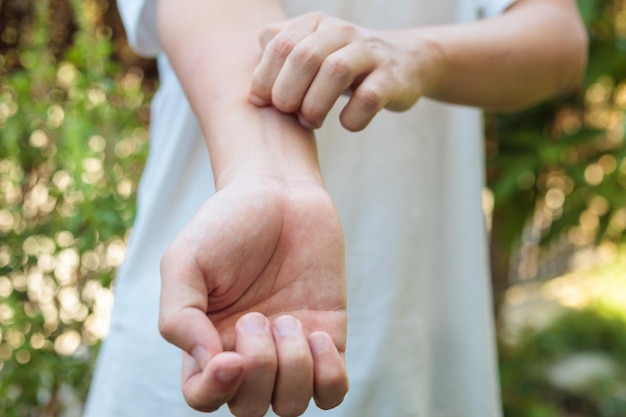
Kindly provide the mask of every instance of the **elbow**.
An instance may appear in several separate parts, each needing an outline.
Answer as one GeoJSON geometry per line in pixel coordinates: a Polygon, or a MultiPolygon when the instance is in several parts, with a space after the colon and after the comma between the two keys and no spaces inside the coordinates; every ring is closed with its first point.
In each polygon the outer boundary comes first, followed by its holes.
{"type": "Polygon", "coordinates": [[[572,28],[566,48],[563,48],[564,52],[562,71],[556,78],[554,95],[559,95],[566,94],[579,89],[582,85],[587,68],[588,58],[588,38],[586,29],[580,21],[572,28]]]}
{"type": "Polygon", "coordinates": [[[582,88],[588,62],[588,36],[584,26],[581,22],[572,26],[567,36],[558,49],[560,53],[546,58],[540,70],[544,73],[538,77],[533,88],[528,88],[528,84],[521,84],[527,87],[516,94],[517,99],[499,103],[486,110],[498,113],[512,113],[526,110],[540,103],[555,97],[565,96],[577,92],[582,88]]]}
{"type": "Polygon", "coordinates": [[[570,8],[558,7],[553,4],[544,4],[547,19],[544,23],[559,29],[551,32],[551,36],[544,40],[544,47],[540,60],[544,62],[537,67],[538,71],[543,71],[543,75],[538,74],[540,80],[537,84],[536,95],[533,100],[524,103],[515,110],[519,110],[552,98],[571,94],[578,91],[582,88],[587,68],[589,42],[587,30],[583,22],[575,2],[573,0],[570,8]]]}

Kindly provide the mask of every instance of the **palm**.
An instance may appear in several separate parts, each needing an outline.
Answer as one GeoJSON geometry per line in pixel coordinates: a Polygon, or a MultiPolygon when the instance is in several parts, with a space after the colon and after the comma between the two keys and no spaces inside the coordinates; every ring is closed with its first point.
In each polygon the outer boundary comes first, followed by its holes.
{"type": "Polygon", "coordinates": [[[235,415],[255,415],[265,411],[271,402],[278,415],[300,415],[313,395],[319,407],[332,408],[341,402],[347,390],[347,375],[343,358],[346,340],[346,312],[343,237],[337,214],[330,199],[320,184],[308,182],[287,184],[272,178],[257,177],[231,183],[209,199],[176,239],[163,257],[161,265],[162,284],[161,293],[160,330],[164,337],[185,351],[183,363],[183,392],[188,403],[199,410],[212,411],[227,401],[235,415]]]}
{"type": "Polygon", "coordinates": [[[301,320],[306,334],[320,329],[331,336],[340,351],[345,349],[345,276],[342,232],[336,212],[325,191],[320,186],[302,186],[284,191],[273,184],[244,182],[226,187],[209,200],[179,238],[190,242],[196,265],[201,272],[207,295],[206,313],[220,333],[225,351],[234,348],[234,326],[239,317],[248,312],[257,311],[271,319],[282,314],[289,314],[301,320]]]}

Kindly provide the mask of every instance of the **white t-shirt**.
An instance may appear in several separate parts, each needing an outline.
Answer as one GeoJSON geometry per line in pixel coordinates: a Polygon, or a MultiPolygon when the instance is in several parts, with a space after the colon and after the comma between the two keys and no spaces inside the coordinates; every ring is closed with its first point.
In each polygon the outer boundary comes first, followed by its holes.
{"type": "MultiPolygon", "coordinates": [[[[338,124],[337,106],[317,135],[324,180],[340,214],[345,234],[348,283],[348,342],[346,354],[351,388],[342,406],[324,413],[311,404],[305,416],[376,417],[500,417],[500,408],[488,272],[487,237],[481,210],[481,193],[484,181],[481,112],[472,108],[444,105],[424,98],[411,110],[400,114],[382,111],[364,132],[350,134],[338,124]]],[[[118,2],[131,44],[143,55],[157,55],[162,84],[152,104],[150,153],[138,194],[138,212],[125,261],[115,281],[115,300],[110,333],[101,350],[85,417],[181,417],[202,415],[186,406],[180,388],[180,351],[161,339],[157,329],[160,257],[174,237],[213,192],[212,173],[202,134],[177,79],[161,51],[155,29],[155,0],[124,0],[118,2]]],[[[292,0],[283,2],[291,17],[317,9],[370,28],[387,28],[474,21],[480,15],[490,15],[501,11],[514,0],[292,0]]],[[[226,406],[212,415],[230,416],[226,406]]]]}

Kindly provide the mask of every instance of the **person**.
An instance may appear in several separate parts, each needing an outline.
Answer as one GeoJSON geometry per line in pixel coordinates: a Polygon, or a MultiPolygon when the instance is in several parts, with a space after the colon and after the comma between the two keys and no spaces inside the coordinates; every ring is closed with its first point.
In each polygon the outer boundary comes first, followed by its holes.
{"type": "Polygon", "coordinates": [[[124,262],[115,281],[115,302],[109,336],[103,344],[85,412],[85,417],[193,416],[203,411],[242,417],[269,415],[290,416],[498,417],[500,409],[481,196],[483,175],[480,108],[502,111],[522,108],[575,87],[585,69],[586,36],[574,0],[483,0],[433,1],[275,0],[126,0],[118,2],[131,44],[143,55],[157,56],[161,83],[152,105],[150,153],[138,193],[138,213],[124,262]]]}

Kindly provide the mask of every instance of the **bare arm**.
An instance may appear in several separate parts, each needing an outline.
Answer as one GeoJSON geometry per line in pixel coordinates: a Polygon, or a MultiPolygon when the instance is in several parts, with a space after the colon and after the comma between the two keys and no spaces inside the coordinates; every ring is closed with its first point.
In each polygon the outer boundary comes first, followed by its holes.
{"type": "Polygon", "coordinates": [[[576,86],[583,74],[586,62],[586,35],[574,0],[520,0],[501,16],[467,24],[425,27],[386,31],[374,31],[319,14],[310,14],[267,27],[261,39],[265,50],[253,78],[250,96],[252,102],[260,106],[271,104],[285,113],[297,113],[303,126],[310,128],[319,127],[337,98],[348,88],[353,95],[341,114],[341,122],[348,130],[361,130],[383,108],[396,111],[408,110],[422,95],[443,101],[501,111],[520,109],[576,86]]]}
{"type": "Polygon", "coordinates": [[[251,0],[223,1],[213,0],[158,0],[159,31],[162,45],[180,81],[205,135],[217,184],[229,181],[242,172],[248,173],[257,170],[265,174],[271,172],[288,177],[286,170],[294,169],[311,180],[320,182],[313,136],[293,123],[293,116],[285,115],[270,108],[260,110],[250,105],[246,98],[252,73],[262,53],[257,39],[259,34],[268,23],[286,18],[279,2],[274,0],[259,2],[251,0]]]}
{"type": "MultiPolygon", "coordinates": [[[[422,33],[432,40],[439,52],[442,62],[439,81],[429,94],[433,98],[454,103],[473,105],[497,111],[506,111],[520,109],[555,95],[566,92],[577,86],[583,76],[586,64],[587,46],[586,32],[579,17],[576,2],[572,0],[520,0],[501,16],[466,25],[426,28],[422,33]]],[[[416,36],[422,35],[418,29],[416,36]]]]}
{"type": "Polygon", "coordinates": [[[313,133],[300,127],[295,116],[282,113],[273,108],[257,108],[248,101],[247,94],[252,73],[261,53],[257,35],[267,23],[284,17],[278,1],[236,0],[159,0],[158,17],[161,41],[202,128],[210,155],[217,191],[204,205],[171,245],[161,261],[161,303],[159,325],[163,337],[183,350],[182,388],[186,401],[197,410],[212,411],[227,403],[235,416],[264,415],[270,404],[276,414],[283,416],[300,415],[313,397],[318,406],[325,409],[337,406],[347,391],[348,381],[343,355],[346,341],[345,267],[342,231],[334,205],[322,186],[313,133]]]}

